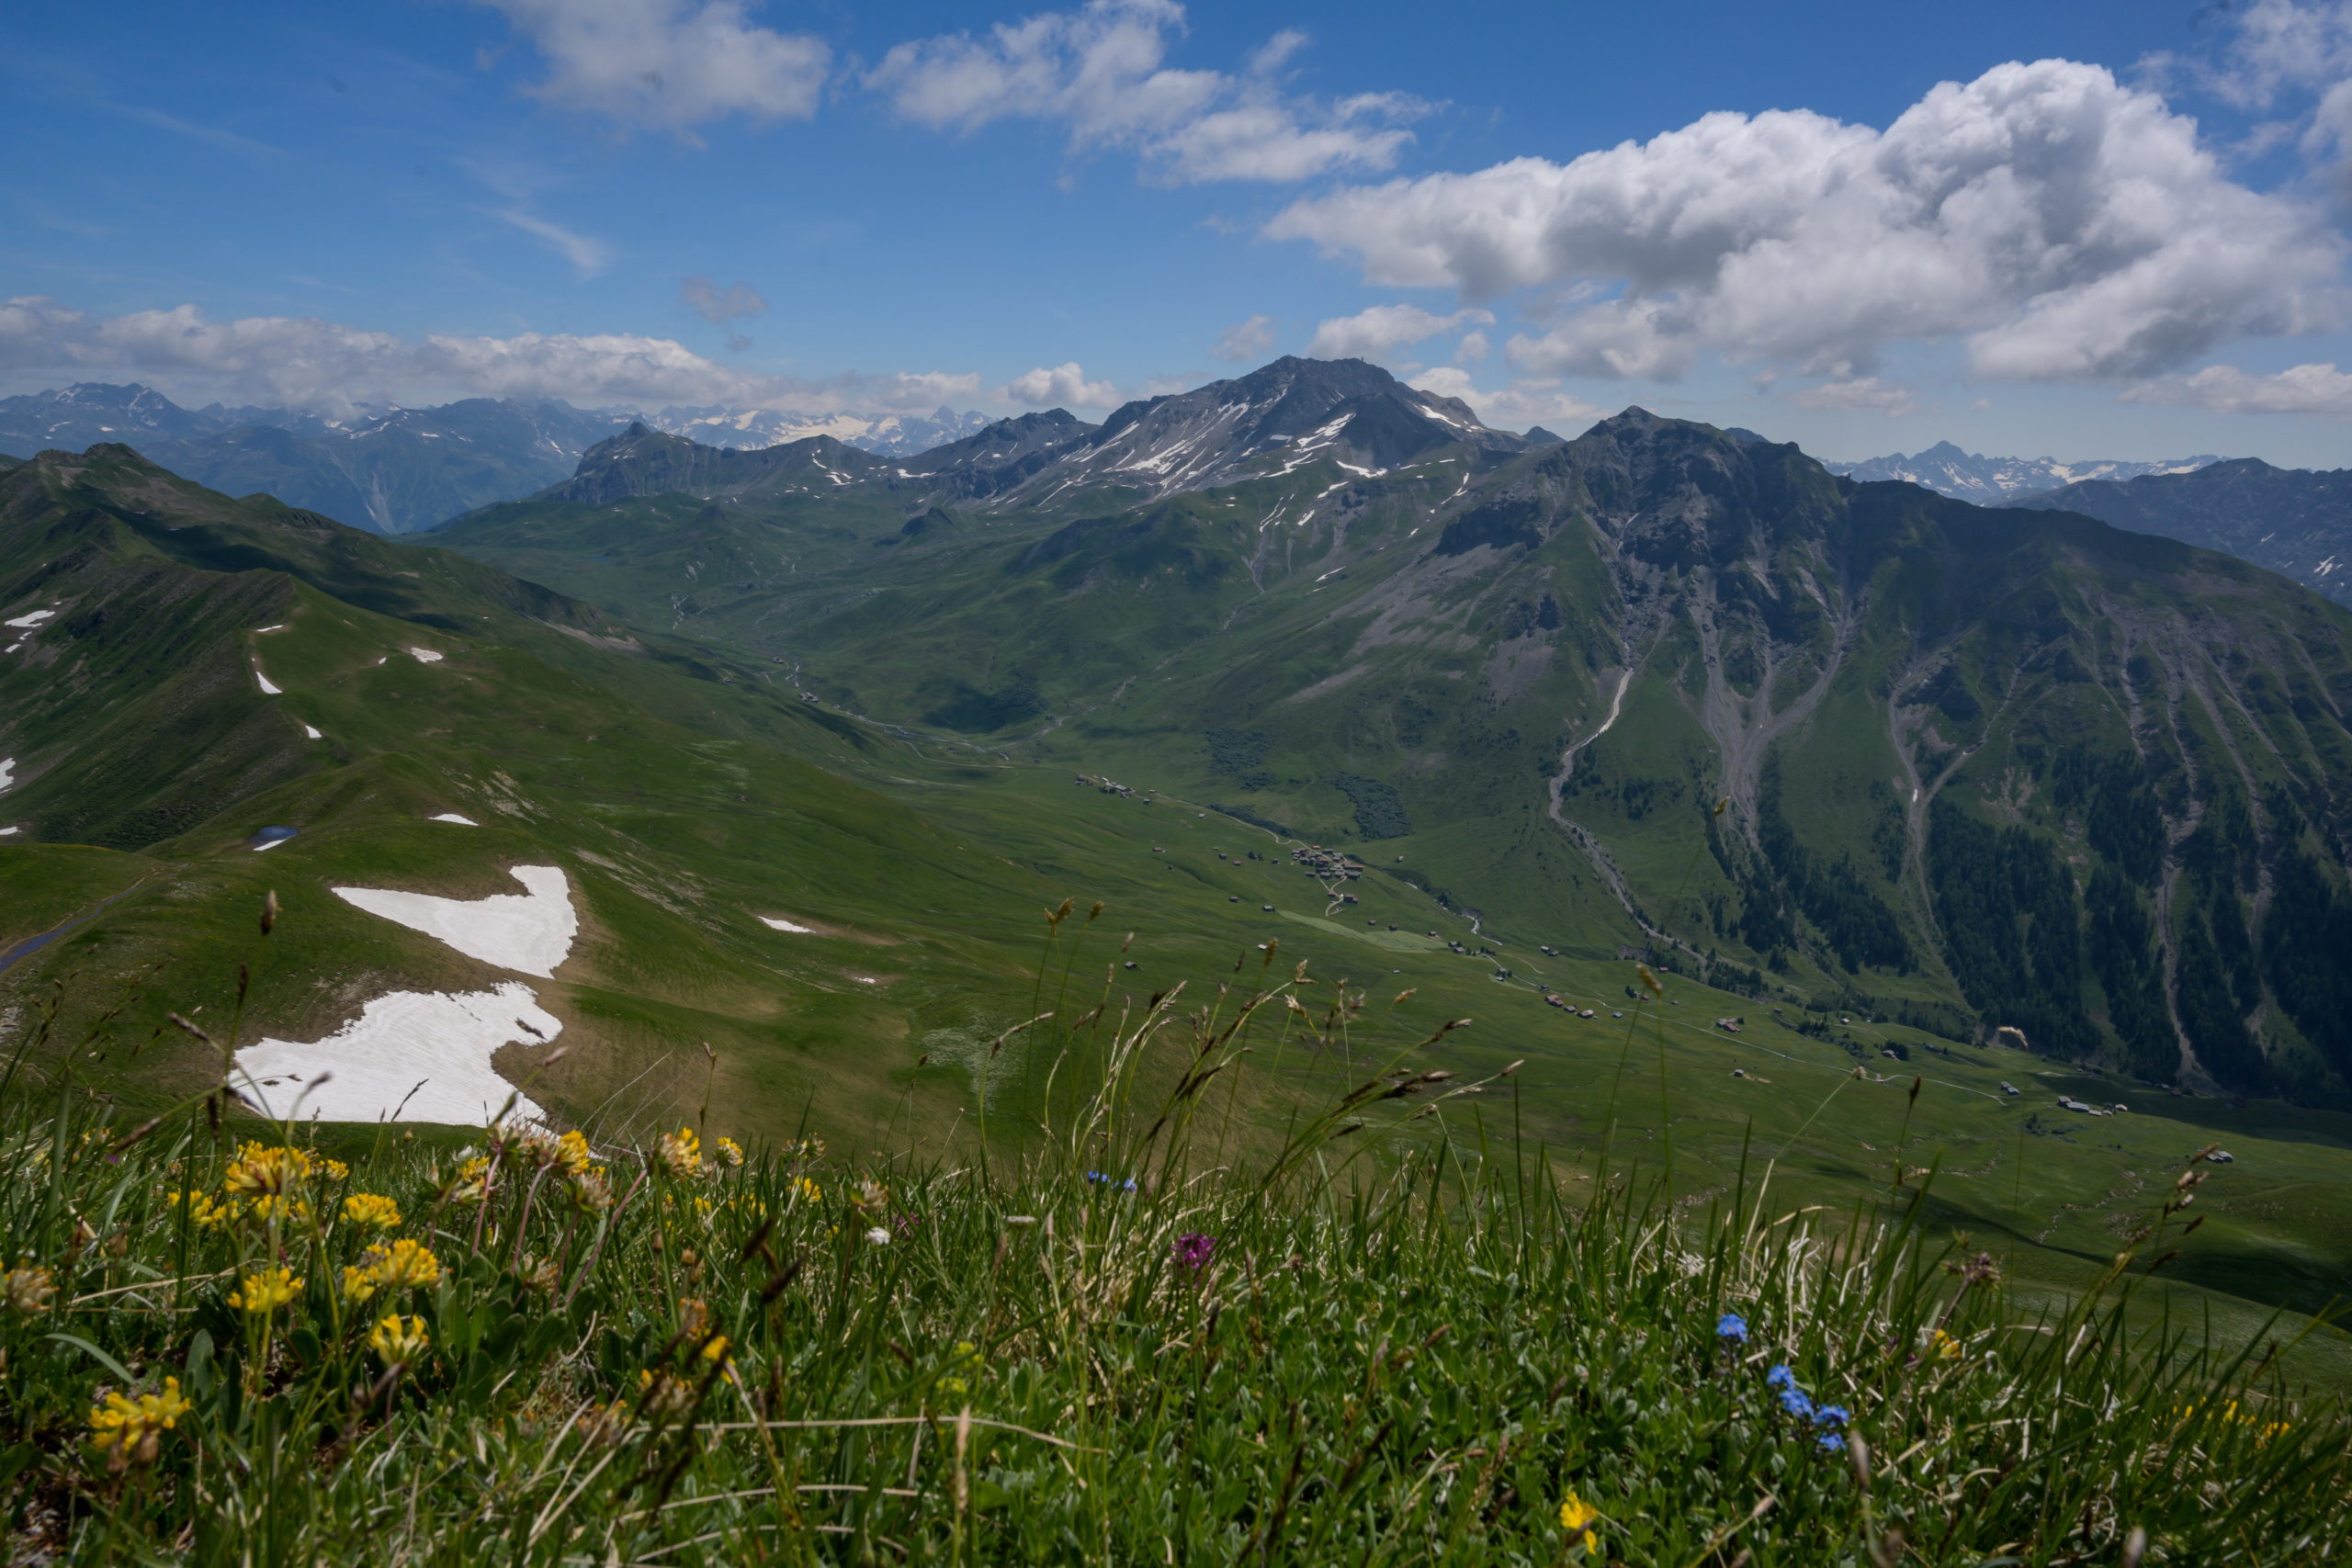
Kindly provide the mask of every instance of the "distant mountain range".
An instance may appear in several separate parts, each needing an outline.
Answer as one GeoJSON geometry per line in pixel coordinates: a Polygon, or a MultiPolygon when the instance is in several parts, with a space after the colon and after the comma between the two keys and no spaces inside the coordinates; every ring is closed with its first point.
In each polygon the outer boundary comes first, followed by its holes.
{"type": "Polygon", "coordinates": [[[2289,577],[2342,604],[2352,604],[2352,470],[2284,470],[2251,458],[2217,461],[2187,473],[2149,474],[2122,480],[2095,479],[2007,502],[2012,506],[2077,512],[2120,528],[2164,536],[2240,557],[2289,577]]]}
{"type": "Polygon", "coordinates": [[[526,495],[571,477],[586,448],[633,423],[685,434],[718,448],[761,447],[820,435],[862,450],[905,457],[985,427],[985,417],[942,408],[930,417],[673,407],[652,414],[631,409],[581,410],[560,400],[469,400],[432,408],[368,410],[333,419],[280,408],[209,406],[188,411],[144,386],[90,383],[0,400],[0,454],[28,457],[43,449],[79,450],[97,443],[126,443],[164,467],[227,494],[266,492],[291,505],[385,534],[412,533],[489,502],[526,495]]]}
{"type": "Polygon", "coordinates": [[[1951,442],[1942,442],[1914,455],[1893,454],[1853,463],[1824,462],[1830,472],[1860,480],[1898,480],[1918,484],[1946,495],[1981,504],[1994,504],[2011,497],[2047,491],[2085,480],[2125,480],[2142,476],[2185,473],[2221,460],[2211,454],[2151,463],[2101,460],[2064,463],[2049,457],[2028,458],[1982,456],[1966,452],[1951,442]]]}

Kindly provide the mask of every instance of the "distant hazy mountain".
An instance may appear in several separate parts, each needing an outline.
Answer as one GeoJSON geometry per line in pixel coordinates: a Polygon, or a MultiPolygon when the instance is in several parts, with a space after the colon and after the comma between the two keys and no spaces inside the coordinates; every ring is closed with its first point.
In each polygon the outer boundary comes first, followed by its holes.
{"type": "Polygon", "coordinates": [[[2151,463],[2102,460],[2064,463],[2047,457],[2029,458],[1984,456],[1969,453],[1948,441],[1913,455],[1894,454],[1856,463],[1825,462],[1828,471],[1860,480],[1900,480],[1918,484],[1949,496],[1983,504],[1995,504],[2008,497],[2041,491],[2085,480],[2128,479],[2143,475],[2185,473],[2221,460],[2211,454],[2151,463]]]}
{"type": "Polygon", "coordinates": [[[910,457],[971,434],[989,425],[989,418],[976,412],[960,412],[943,406],[929,416],[888,414],[815,413],[790,410],[673,407],[636,417],[652,430],[685,436],[707,446],[732,448],[765,447],[825,435],[846,446],[888,457],[910,457]]]}
{"type": "Polygon", "coordinates": [[[2128,530],[2163,536],[2239,557],[2293,579],[2341,603],[2352,605],[2352,470],[2279,469],[2256,458],[2217,461],[2190,472],[2085,481],[2009,502],[2008,506],[2075,512],[2128,530]]]}
{"type": "Polygon", "coordinates": [[[822,436],[853,447],[906,457],[985,427],[984,416],[942,409],[931,417],[799,412],[781,410],[669,409],[650,417],[629,409],[582,411],[560,400],[469,400],[432,408],[367,410],[338,419],[278,408],[210,406],[191,412],[144,386],[94,383],[0,400],[0,454],[28,457],[39,451],[119,442],[209,488],[233,494],[266,492],[288,503],[385,534],[413,533],[484,505],[528,495],[571,478],[588,448],[633,424],[694,436],[707,446],[738,448],[768,446],[822,436]]]}

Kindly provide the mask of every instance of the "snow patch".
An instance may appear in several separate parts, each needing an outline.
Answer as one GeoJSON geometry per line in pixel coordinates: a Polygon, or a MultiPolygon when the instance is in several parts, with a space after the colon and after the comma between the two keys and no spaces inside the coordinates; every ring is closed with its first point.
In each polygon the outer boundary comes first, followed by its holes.
{"type": "Polygon", "coordinates": [[[303,727],[306,738],[314,739],[322,739],[322,732],[316,728],[306,723],[303,727]]]}
{"type": "Polygon", "coordinates": [[[20,828],[17,826],[11,826],[5,828],[0,828],[0,837],[6,837],[13,836],[20,832],[20,828]]]}
{"type": "Polygon", "coordinates": [[[0,760],[0,791],[4,791],[13,784],[13,771],[16,761],[12,758],[0,760]]]}
{"type": "Polygon", "coordinates": [[[430,820],[440,822],[451,823],[471,827],[480,826],[477,822],[462,815],[455,813],[444,813],[433,816],[430,820]]]}
{"type": "Polygon", "coordinates": [[[782,918],[758,916],[762,923],[776,931],[798,934],[816,934],[813,929],[782,918]]]}
{"type": "Polygon", "coordinates": [[[579,930],[565,874],[559,866],[512,866],[509,874],[528,890],[523,895],[502,894],[470,901],[401,891],[334,886],[332,891],[356,907],[430,935],[467,955],[498,966],[545,977],[565,960],[579,930]]]}
{"type": "Polygon", "coordinates": [[[288,839],[274,839],[252,845],[254,852],[261,852],[274,849],[291,840],[288,839]]]}
{"type": "MultiPolygon", "coordinates": [[[[559,1035],[562,1022],[538,1006],[533,989],[512,980],[490,990],[465,993],[393,992],[366,1002],[359,1018],[318,1042],[301,1043],[267,1038],[237,1054],[238,1089],[273,1117],[371,1122],[398,1114],[402,1121],[479,1126],[486,1123],[516,1090],[490,1065],[496,1051],[509,1043],[537,1043],[559,1035]]],[[[542,1122],[547,1112],[526,1096],[516,1097],[510,1117],[542,1122]]]]}
{"type": "Polygon", "coordinates": [[[428,664],[442,661],[444,656],[439,652],[421,647],[411,647],[406,651],[420,662],[428,664]]]}
{"type": "Polygon", "coordinates": [[[266,694],[282,694],[282,689],[272,682],[267,676],[256,668],[254,672],[261,692],[266,694]]]}
{"type": "Polygon", "coordinates": [[[256,628],[255,635],[264,635],[282,630],[285,624],[281,623],[256,628]]]}
{"type": "Polygon", "coordinates": [[[54,616],[57,612],[52,609],[42,609],[0,623],[11,628],[28,629],[37,627],[54,616]]]}

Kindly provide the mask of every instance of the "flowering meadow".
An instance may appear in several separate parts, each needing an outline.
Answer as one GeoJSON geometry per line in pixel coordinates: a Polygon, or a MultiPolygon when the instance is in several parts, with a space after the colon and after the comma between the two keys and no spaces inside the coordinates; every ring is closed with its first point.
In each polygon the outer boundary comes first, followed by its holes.
{"type": "Polygon", "coordinates": [[[814,1141],[746,1150],[691,1125],[623,1134],[513,1125],[448,1140],[385,1128],[314,1133],[255,1121],[221,1092],[132,1122],[30,1039],[1,1086],[0,1489],[13,1561],[242,1563],[1227,1562],[1715,1565],[2298,1564],[2352,1561],[2352,1425],[2339,1398],[2298,1395],[2281,1367],[2288,1325],[2252,1345],[2217,1344],[2134,1301],[2198,1181],[2188,1164],[2097,1289],[2053,1311],[2013,1300],[1991,1258],[1930,1238],[1915,1192],[1832,1213],[1776,1204],[1768,1168],[1709,1207],[1672,1203],[1642,1176],[1469,1145],[1445,1132],[1469,1085],[1421,1066],[1410,1044],[1237,1157],[1210,1126],[1208,1085],[1275,1027],[1366,1044],[1376,1009],[1344,993],[1314,1013],[1280,973],[1192,1002],[1178,991],[1106,1033],[1065,1114],[932,1165],[840,1158],[814,1141]]]}

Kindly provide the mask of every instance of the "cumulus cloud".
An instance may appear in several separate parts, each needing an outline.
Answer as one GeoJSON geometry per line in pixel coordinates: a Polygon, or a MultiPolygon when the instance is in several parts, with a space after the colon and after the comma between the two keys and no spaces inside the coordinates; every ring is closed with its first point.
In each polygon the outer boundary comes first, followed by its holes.
{"type": "Polygon", "coordinates": [[[1401,127],[1430,108],[1406,94],[1371,94],[1324,101],[1283,92],[1274,74],[1306,40],[1303,34],[1285,30],[1256,52],[1241,73],[1175,69],[1164,64],[1171,39],[1184,31],[1184,9],[1173,0],[1091,0],[1077,11],[1047,12],[993,28],[982,38],[965,31],[911,41],[892,48],[865,79],[902,118],[935,129],[968,131],[1006,118],[1052,121],[1067,126],[1071,151],[1118,146],[1137,152],[1158,176],[1178,183],[1231,180],[1294,182],[1335,169],[1385,170],[1412,136],[1401,127]]]}
{"type": "Polygon", "coordinates": [[[1368,308],[1351,316],[1326,320],[1319,324],[1306,352],[1312,357],[1382,359],[1396,349],[1416,344],[1470,323],[1493,324],[1494,315],[1481,309],[1464,309],[1441,316],[1411,304],[1386,304],[1368,308]]]}
{"type": "Polygon", "coordinates": [[[1683,129],[1556,164],[1540,158],[1343,190],[1287,207],[1265,231],[1355,258],[1373,284],[1451,288],[1472,302],[1532,289],[1583,300],[1548,330],[1513,337],[1507,351],[1524,373],[1673,378],[1704,351],[1854,382],[1894,344],[1959,337],[1976,372],[2030,380],[2095,380],[2161,374],[2235,338],[2323,330],[2343,321],[2345,243],[2310,207],[2236,184],[2198,139],[2195,122],[2097,66],[2054,60],[1997,66],[1969,84],[1940,84],[1883,131],[1804,111],[1710,114],[1683,129]]]}
{"type": "Polygon", "coordinates": [[[1269,315],[1256,314],[1226,329],[1211,352],[1215,357],[1227,361],[1245,362],[1258,359],[1271,347],[1274,339],[1273,321],[1269,315]]]}
{"type": "Polygon", "coordinates": [[[1500,389],[1479,389],[1469,372],[1456,367],[1438,367],[1413,375],[1408,383],[1420,389],[1460,400],[1470,406],[1483,422],[1497,429],[1522,430],[1540,424],[1562,434],[1576,434],[1606,413],[1607,410],[1562,390],[1556,381],[1536,378],[1523,379],[1500,389]]]}
{"type": "Polygon", "coordinates": [[[1870,377],[1825,383],[1790,394],[1790,400],[1807,409],[1882,412],[1892,419],[1910,412],[1917,405],[1911,389],[1870,377]]]}
{"type": "Polygon", "coordinates": [[[680,299],[707,321],[719,324],[765,312],[769,306],[765,299],[748,284],[740,282],[721,289],[710,276],[699,274],[682,280],[680,299]]]}
{"type": "Polygon", "coordinates": [[[2352,377],[2331,363],[2309,363],[2259,378],[2232,366],[2211,366],[2186,376],[2159,378],[2128,389],[2123,394],[2124,400],[2147,403],[2189,403],[2224,413],[2293,413],[2352,417],[2352,377]]]}
{"type": "Polygon", "coordinates": [[[604,242],[581,234],[520,209],[486,209],[490,216],[536,238],[570,262],[582,277],[594,276],[609,265],[613,250],[604,242]]]}
{"type": "Polygon", "coordinates": [[[831,66],[831,48],[814,36],[783,33],[751,21],[752,0],[479,0],[503,13],[517,31],[528,37],[548,65],[548,77],[531,90],[548,102],[602,116],[621,126],[690,133],[695,126],[732,116],[766,120],[813,117],[831,66]]]}
{"type": "Polygon", "coordinates": [[[995,393],[1000,400],[1030,407],[1072,406],[1098,408],[1113,407],[1123,400],[1117,388],[1110,382],[1087,380],[1079,363],[1072,361],[1055,367],[1036,367],[1013,378],[995,393]]]}
{"type": "Polygon", "coordinates": [[[927,372],[801,380],[730,370],[672,340],[631,334],[520,333],[505,337],[435,333],[413,339],[313,318],[260,317],[214,322],[192,305],[97,318],[39,296],[0,301],[0,376],[20,382],[38,378],[135,377],[187,400],[209,397],[334,408],[367,400],[414,402],[456,396],[552,397],[586,404],[640,401],[924,410],[979,393],[978,376],[927,372]]]}

